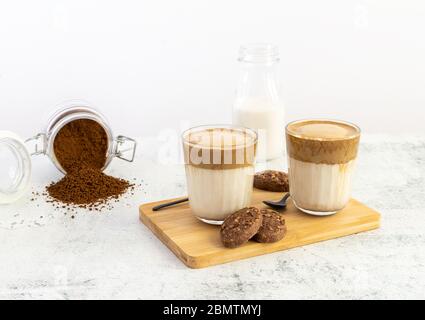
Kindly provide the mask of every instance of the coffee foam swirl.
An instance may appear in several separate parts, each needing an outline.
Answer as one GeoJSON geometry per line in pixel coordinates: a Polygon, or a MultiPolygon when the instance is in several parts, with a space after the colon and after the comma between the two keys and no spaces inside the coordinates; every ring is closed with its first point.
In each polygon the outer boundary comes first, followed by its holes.
{"type": "Polygon", "coordinates": [[[255,132],[249,129],[242,128],[222,127],[216,127],[212,128],[204,127],[200,127],[189,130],[183,134],[183,141],[185,164],[188,164],[208,169],[230,169],[239,167],[250,166],[254,164],[257,141],[257,137],[255,132]]]}
{"type": "Polygon", "coordinates": [[[358,150],[358,146],[360,137],[360,129],[354,125],[346,122],[329,120],[305,120],[291,123],[287,126],[287,145],[289,156],[293,158],[301,161],[322,164],[337,164],[346,163],[356,158],[358,150]]]}
{"type": "Polygon", "coordinates": [[[299,121],[292,123],[288,125],[287,130],[291,135],[301,138],[319,140],[343,140],[353,138],[359,135],[360,130],[355,126],[351,124],[345,122],[341,122],[329,120],[306,120],[304,121],[299,121]]]}

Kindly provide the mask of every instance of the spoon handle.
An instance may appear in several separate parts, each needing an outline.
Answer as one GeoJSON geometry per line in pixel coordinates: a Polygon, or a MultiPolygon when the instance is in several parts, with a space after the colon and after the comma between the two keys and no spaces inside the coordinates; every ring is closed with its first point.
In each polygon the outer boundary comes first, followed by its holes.
{"type": "Polygon", "coordinates": [[[167,203],[156,206],[151,209],[154,211],[158,211],[164,208],[165,208],[178,204],[183,203],[189,201],[189,199],[187,198],[183,198],[185,199],[182,199],[167,203]]]}
{"type": "Polygon", "coordinates": [[[290,196],[290,194],[288,191],[287,193],[283,198],[281,201],[284,202],[286,202],[290,196]]]}

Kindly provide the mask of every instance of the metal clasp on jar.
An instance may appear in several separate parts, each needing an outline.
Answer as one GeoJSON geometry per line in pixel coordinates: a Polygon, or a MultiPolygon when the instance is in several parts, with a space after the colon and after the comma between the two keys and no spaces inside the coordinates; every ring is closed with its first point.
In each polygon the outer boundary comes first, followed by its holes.
{"type": "Polygon", "coordinates": [[[25,143],[29,152],[31,156],[33,155],[37,155],[46,154],[47,150],[47,138],[45,134],[44,133],[40,133],[35,136],[26,140],[25,139],[25,143]]]}
{"type": "Polygon", "coordinates": [[[120,135],[115,138],[114,142],[113,151],[113,155],[118,158],[124,160],[128,162],[133,162],[135,157],[137,144],[136,140],[133,139],[125,136],[120,135]]]}

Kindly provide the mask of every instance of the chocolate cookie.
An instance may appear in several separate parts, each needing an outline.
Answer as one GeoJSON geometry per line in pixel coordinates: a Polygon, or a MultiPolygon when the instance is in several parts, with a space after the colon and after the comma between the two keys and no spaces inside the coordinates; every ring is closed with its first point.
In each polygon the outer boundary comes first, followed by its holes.
{"type": "Polygon", "coordinates": [[[268,209],[263,209],[259,212],[262,214],[263,218],[262,226],[260,228],[258,232],[253,239],[254,240],[261,243],[271,243],[279,241],[283,239],[285,235],[287,230],[286,226],[285,221],[282,215],[272,210],[268,209]]]}
{"type": "Polygon", "coordinates": [[[248,207],[238,211],[227,217],[221,227],[220,233],[222,242],[224,246],[230,248],[234,248],[238,247],[247,242],[257,233],[260,228],[262,224],[263,217],[258,208],[252,207],[248,207]]]}
{"type": "Polygon", "coordinates": [[[254,187],[259,189],[276,192],[289,192],[289,184],[288,175],[284,172],[272,170],[266,170],[255,174],[254,180],[254,187]]]}

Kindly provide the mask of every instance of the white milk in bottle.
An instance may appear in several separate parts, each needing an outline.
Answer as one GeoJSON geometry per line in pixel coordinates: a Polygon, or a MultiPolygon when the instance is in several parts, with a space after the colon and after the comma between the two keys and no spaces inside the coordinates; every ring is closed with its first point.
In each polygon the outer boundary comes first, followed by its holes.
{"type": "Polygon", "coordinates": [[[261,162],[283,157],[285,148],[285,115],[284,108],[277,77],[277,67],[279,60],[278,47],[268,44],[255,44],[240,47],[239,60],[241,64],[241,69],[239,83],[237,89],[235,102],[233,108],[233,123],[256,130],[258,134],[257,159],[261,162]]]}

